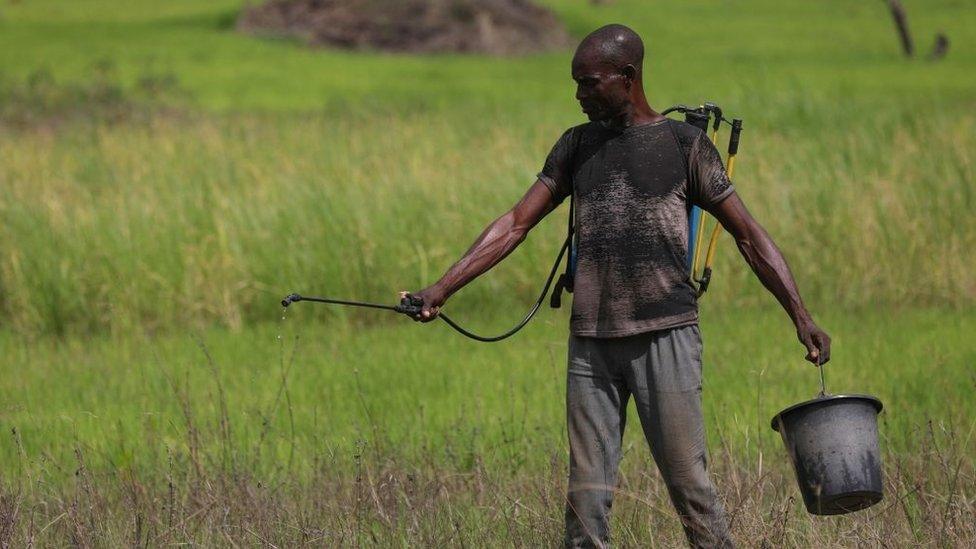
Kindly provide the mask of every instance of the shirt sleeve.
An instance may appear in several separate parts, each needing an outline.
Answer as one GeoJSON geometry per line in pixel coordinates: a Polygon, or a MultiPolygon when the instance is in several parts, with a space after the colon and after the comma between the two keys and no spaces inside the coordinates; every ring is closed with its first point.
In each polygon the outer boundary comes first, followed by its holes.
{"type": "Polygon", "coordinates": [[[552,148],[538,177],[552,193],[555,204],[559,204],[572,193],[572,177],[571,160],[573,153],[573,128],[569,128],[557,141],[552,148]]]}
{"type": "Polygon", "coordinates": [[[694,141],[689,154],[689,192],[688,196],[692,203],[704,209],[708,210],[732,194],[735,190],[727,174],[719,153],[712,142],[702,131],[694,141]]]}

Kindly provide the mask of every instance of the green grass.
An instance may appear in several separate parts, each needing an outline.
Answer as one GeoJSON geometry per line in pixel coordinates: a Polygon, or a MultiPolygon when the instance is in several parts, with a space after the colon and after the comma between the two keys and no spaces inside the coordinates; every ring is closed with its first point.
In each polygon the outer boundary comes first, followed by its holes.
{"type": "MultiPolygon", "coordinates": [[[[127,2],[124,7],[104,0],[23,2],[5,6],[0,23],[0,67],[11,76],[23,76],[41,67],[69,80],[86,77],[92,64],[111,59],[131,82],[148,67],[175,73],[200,106],[225,110],[318,110],[329,104],[367,104],[395,110],[437,107],[460,109],[490,104],[521,113],[555,110],[568,118],[576,112],[569,81],[569,52],[510,60],[450,55],[431,58],[306,50],[289,41],[257,40],[233,32],[233,17],[242,1],[228,0],[204,3],[180,0],[161,6],[148,1],[127,2]]],[[[785,86],[798,93],[797,102],[819,98],[884,104],[901,103],[906,92],[921,103],[945,97],[963,101],[972,99],[976,15],[963,3],[947,0],[907,5],[920,51],[926,51],[936,30],[946,30],[954,46],[944,63],[907,62],[901,59],[889,15],[883,5],[835,0],[813,4],[796,4],[759,0],[732,4],[716,1],[656,3],[651,10],[640,0],[621,0],[603,8],[576,1],[552,0],[543,3],[555,9],[578,37],[603,23],[617,21],[632,25],[647,41],[650,93],[655,103],[689,102],[703,96],[720,100],[755,123],[766,102],[764,96],[785,86]]]]}
{"type": "MultiPolygon", "coordinates": [[[[17,373],[3,383],[4,424],[17,429],[27,455],[69,461],[77,444],[84,448],[91,466],[160,467],[166,448],[185,444],[181,405],[188,404],[203,435],[216,441],[222,413],[226,413],[232,447],[246,454],[265,429],[267,455],[258,470],[266,472],[294,450],[294,466],[305,470],[326,447],[347,464],[359,440],[393,449],[408,462],[426,459],[446,468],[469,469],[476,455],[497,467],[536,470],[548,462],[550,450],[564,447],[565,314],[543,312],[538,323],[506,343],[485,345],[455,336],[445,324],[426,326],[406,321],[366,331],[343,322],[313,323],[315,304],[300,304],[289,310],[286,321],[242,331],[208,330],[158,338],[75,338],[27,342],[5,337],[0,350],[17,373]]],[[[852,314],[827,313],[822,321],[835,338],[835,356],[825,371],[829,390],[835,393],[867,392],[887,403],[882,426],[891,451],[912,446],[912,429],[931,421],[965,429],[976,409],[968,396],[976,387],[972,366],[976,353],[965,341],[976,327],[973,312],[906,309],[892,325],[887,311],[852,314]]],[[[769,309],[735,314],[704,311],[706,413],[710,432],[747,452],[780,445],[768,419],[785,406],[814,396],[820,387],[816,370],[802,360],[803,353],[783,312],[769,309]]],[[[17,450],[5,439],[0,460],[17,463],[17,450]]],[[[205,448],[215,460],[225,457],[219,444],[205,448]]],[[[641,446],[639,429],[633,428],[628,441],[641,446]]]]}
{"type": "MultiPolygon", "coordinates": [[[[522,196],[561,131],[581,122],[568,72],[570,52],[506,59],[451,55],[427,57],[307,49],[290,41],[253,39],[231,30],[239,2],[53,1],[5,3],[0,10],[0,426],[0,539],[56,544],[255,543],[262,537],[280,542],[385,545],[550,545],[558,540],[564,458],[565,311],[546,311],[524,333],[505,343],[487,346],[463,341],[442,325],[416,326],[389,315],[298,304],[281,323],[278,299],[292,291],[384,301],[434,281],[489,222],[522,196]]],[[[959,1],[905,2],[920,51],[940,29],[953,41],[948,57],[939,63],[901,59],[891,21],[881,2],[615,2],[608,6],[547,0],[577,37],[611,20],[632,25],[648,42],[647,88],[653,106],[714,100],[746,123],[736,177],[739,193],[787,255],[808,305],[836,341],[827,377],[830,390],[877,394],[887,405],[881,424],[888,478],[886,507],[843,519],[816,521],[799,512],[785,456],[767,421],[777,410],[816,394],[817,372],[804,364],[790,324],[724,236],[711,289],[701,304],[706,351],[706,411],[715,471],[729,508],[742,509],[735,534],[745,545],[966,544],[973,539],[973,403],[975,247],[976,10],[959,1]]],[[[451,316],[481,331],[501,331],[533,300],[562,237],[565,211],[559,209],[503,264],[451,299],[451,316]]],[[[616,526],[624,545],[673,545],[680,534],[637,428],[630,428],[616,526]]]]}
{"type": "MultiPolygon", "coordinates": [[[[558,543],[565,474],[565,314],[546,313],[517,338],[489,346],[453,336],[446,325],[398,324],[367,330],[345,322],[311,323],[315,305],[300,304],[289,310],[286,321],[236,332],[214,329],[158,338],[128,337],[71,338],[30,342],[4,337],[0,349],[15,373],[0,388],[3,424],[10,434],[0,440],[5,485],[0,517],[34,514],[36,521],[13,520],[15,539],[116,545],[131,542],[226,544],[252,541],[251,534],[288,545],[312,543],[322,535],[365,545],[558,543]]],[[[972,394],[976,381],[971,366],[976,356],[967,342],[976,325],[971,311],[898,310],[898,323],[889,322],[892,311],[824,315],[824,324],[835,336],[835,357],[827,367],[828,388],[835,393],[864,392],[879,396],[886,406],[880,420],[888,499],[878,508],[848,517],[817,521],[800,510],[785,450],[768,423],[772,415],[788,405],[814,396],[819,388],[817,372],[805,362],[784,314],[776,310],[729,313],[705,311],[705,410],[713,470],[725,501],[737,518],[732,532],[742,544],[847,545],[853,538],[897,545],[947,536],[958,546],[976,538],[971,528],[974,433],[972,394]]],[[[613,527],[623,545],[680,544],[680,532],[631,407],[613,527]]]]}

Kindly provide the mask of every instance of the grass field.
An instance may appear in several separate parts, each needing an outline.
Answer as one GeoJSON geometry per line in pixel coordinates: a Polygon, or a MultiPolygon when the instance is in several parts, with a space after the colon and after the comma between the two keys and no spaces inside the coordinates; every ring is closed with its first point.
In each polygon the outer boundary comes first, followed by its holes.
{"type": "MultiPolygon", "coordinates": [[[[452,337],[445,326],[392,326],[369,329],[305,324],[313,310],[296,305],[284,321],[235,332],[212,330],[162,337],[98,338],[36,343],[5,339],[0,347],[17,374],[3,384],[4,422],[14,429],[2,445],[8,508],[22,504],[14,534],[47,543],[66,538],[76,542],[227,543],[224,537],[257,544],[242,528],[279,543],[409,544],[552,545],[558,539],[565,471],[563,413],[565,337],[560,334],[565,320],[550,315],[510,342],[487,346],[452,337]]],[[[972,539],[974,422],[969,398],[976,384],[971,366],[976,355],[967,341],[976,326],[972,312],[950,315],[943,311],[903,311],[897,324],[885,313],[827,315],[824,321],[836,338],[837,354],[827,374],[829,388],[874,393],[887,404],[881,421],[889,497],[882,507],[848,518],[815,520],[801,511],[781,444],[768,419],[786,405],[814,396],[819,381],[814,369],[803,364],[781,312],[757,310],[745,313],[705,315],[706,411],[714,469],[727,503],[740,515],[736,536],[745,545],[789,540],[794,545],[904,544],[919,539],[959,544],[972,539]]],[[[679,531],[636,424],[625,439],[624,478],[616,523],[625,545],[678,544],[679,531]]]]}
{"type": "MultiPolygon", "coordinates": [[[[4,3],[0,11],[0,422],[8,435],[0,439],[0,542],[45,545],[553,545],[559,542],[566,463],[563,398],[567,311],[545,311],[522,335],[498,345],[470,344],[441,325],[419,326],[391,316],[298,304],[283,319],[278,300],[291,290],[392,302],[397,291],[430,284],[533,180],[549,148],[566,127],[582,122],[572,97],[568,52],[509,59],[445,55],[426,57],[308,50],[290,41],[253,39],[232,32],[238,2],[49,2],[4,3]]],[[[816,394],[817,372],[805,364],[790,324],[726,239],[719,253],[715,281],[702,304],[708,430],[714,472],[742,546],[972,546],[976,474],[974,431],[976,262],[976,172],[976,10],[960,1],[905,2],[921,50],[938,29],[949,34],[953,49],[941,63],[902,59],[883,3],[831,2],[791,4],[758,0],[646,3],[620,0],[609,6],[549,0],[576,36],[611,20],[631,24],[648,42],[648,97],[655,106],[714,100],[747,123],[737,171],[739,193],[785,252],[811,310],[836,341],[826,380],[833,391],[874,393],[882,399],[887,498],[880,506],[848,517],[817,519],[803,513],[785,455],[768,421],[780,408],[816,394]]],[[[502,265],[451,300],[451,316],[484,331],[500,331],[534,298],[559,244],[565,212],[558,210],[502,265]]],[[[614,525],[619,545],[674,546],[681,532],[637,428],[630,428],[614,525]]]]}

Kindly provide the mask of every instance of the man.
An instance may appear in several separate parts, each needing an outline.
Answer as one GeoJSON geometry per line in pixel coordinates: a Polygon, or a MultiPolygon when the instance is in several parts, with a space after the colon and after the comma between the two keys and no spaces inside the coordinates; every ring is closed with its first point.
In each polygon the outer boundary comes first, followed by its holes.
{"type": "Polygon", "coordinates": [[[591,122],[568,129],[554,145],[538,178],[518,204],[488,226],[462,258],[435,284],[413,295],[423,297],[424,307],[417,320],[432,321],[448,297],[507,256],[526,236],[530,229],[569,195],[575,193],[578,250],[568,358],[567,413],[570,454],[570,474],[566,510],[566,543],[570,546],[605,546],[609,541],[609,516],[619,461],[628,400],[633,395],[645,435],[692,547],[731,547],[726,516],[707,473],[701,398],[701,341],[697,323],[696,296],[687,267],[688,211],[696,204],[714,215],[734,238],[746,262],[787,311],[812,363],[829,361],[830,337],[817,327],[804,306],[786,262],[764,229],[753,219],[733,189],[716,150],[704,133],[688,124],[668,119],[649,107],[642,86],[643,45],[638,35],[623,25],[609,25],[592,32],[580,43],[572,62],[572,76],[577,84],[576,98],[591,122]]]}

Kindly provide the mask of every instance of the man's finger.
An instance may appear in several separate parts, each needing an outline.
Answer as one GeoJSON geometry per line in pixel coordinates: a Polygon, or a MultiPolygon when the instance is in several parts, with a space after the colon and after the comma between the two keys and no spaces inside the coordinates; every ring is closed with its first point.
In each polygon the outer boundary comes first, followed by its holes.
{"type": "Polygon", "coordinates": [[[806,359],[816,365],[818,361],[820,355],[820,351],[816,342],[815,342],[813,337],[807,337],[803,339],[803,343],[806,348],[808,352],[806,359]]]}
{"type": "Polygon", "coordinates": [[[821,364],[827,363],[830,359],[830,338],[824,334],[818,338],[818,346],[820,353],[822,357],[821,364]]]}
{"type": "Polygon", "coordinates": [[[438,309],[436,307],[424,308],[421,314],[422,314],[423,318],[423,322],[429,322],[435,319],[438,313],[438,309]]]}

